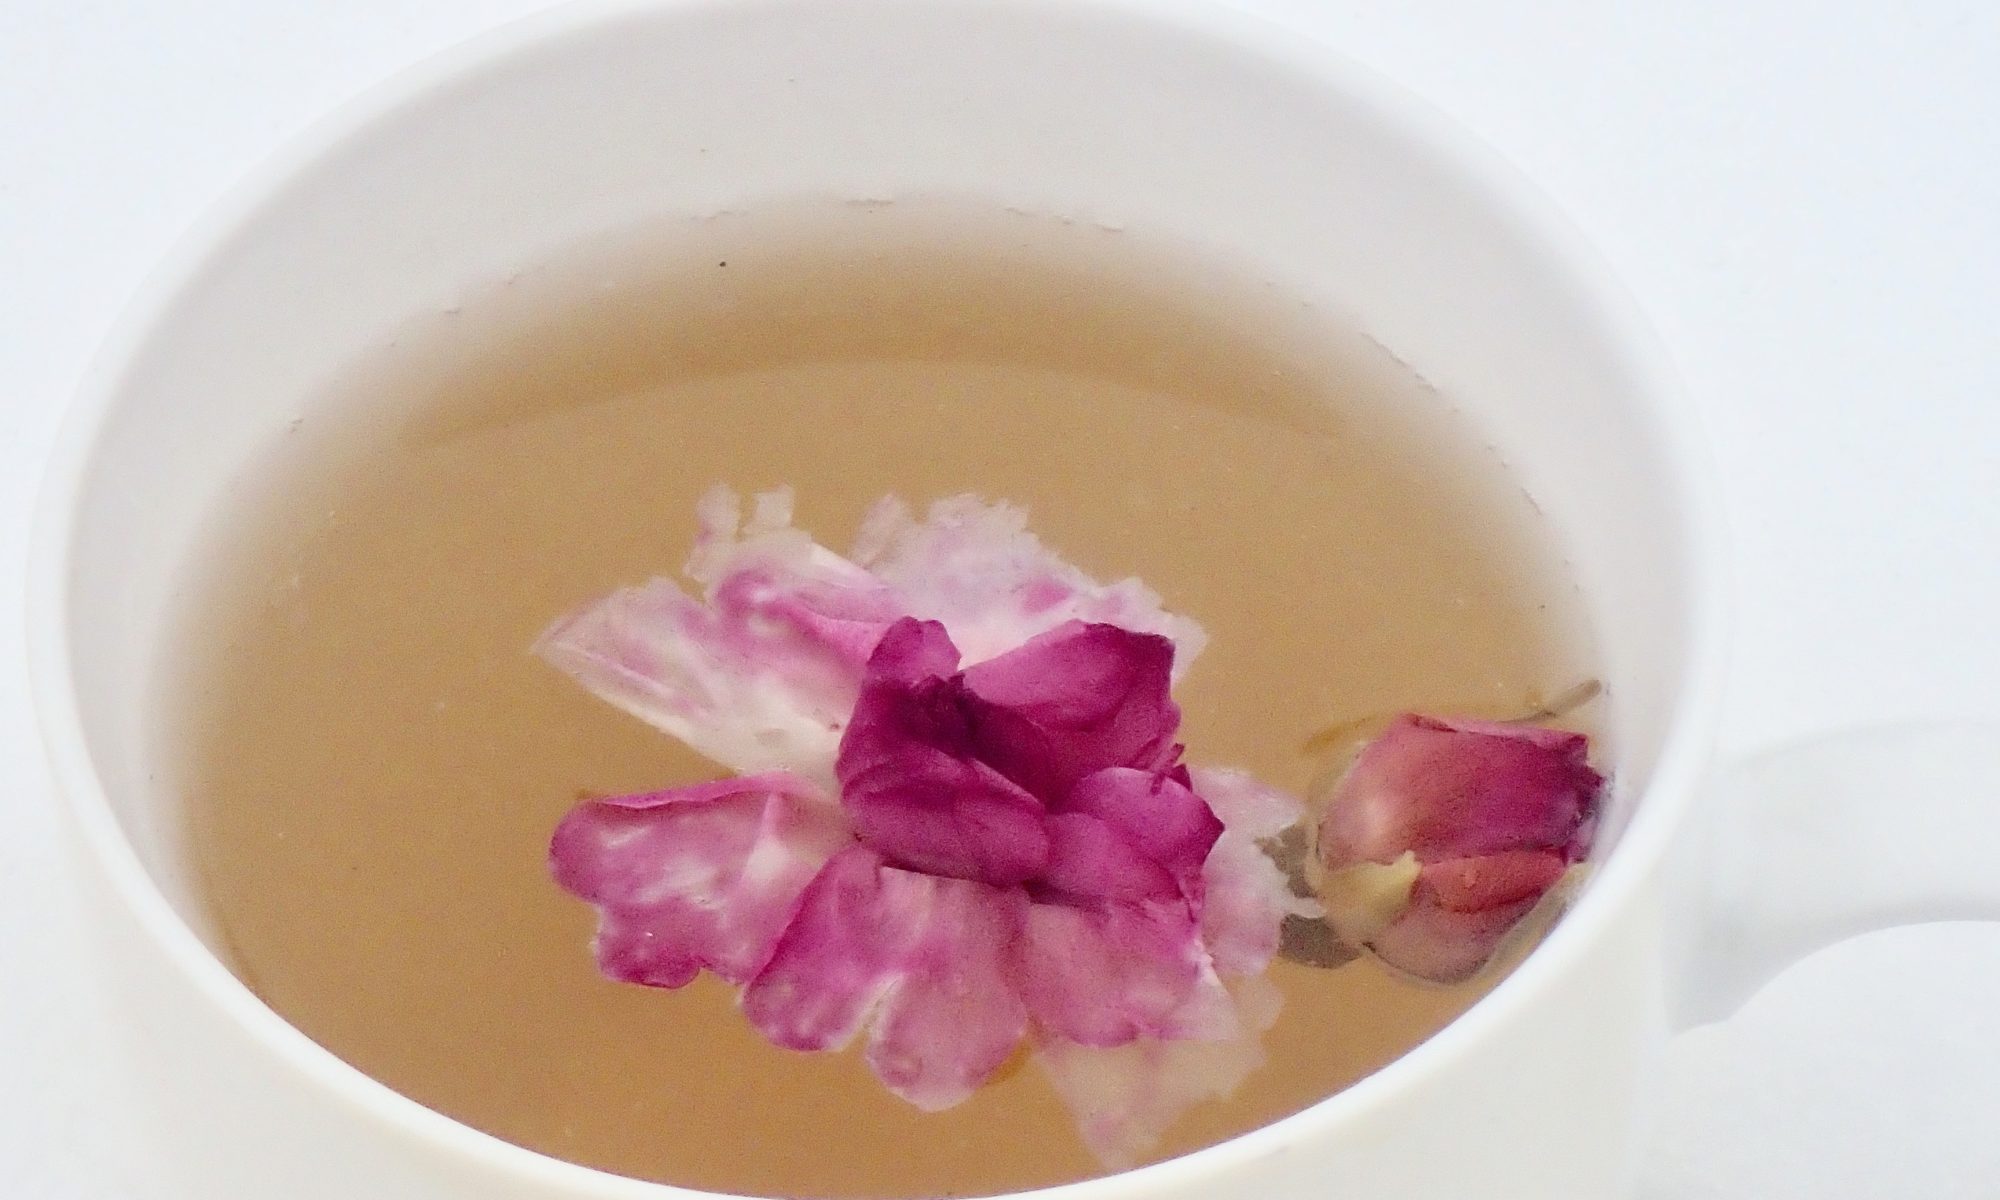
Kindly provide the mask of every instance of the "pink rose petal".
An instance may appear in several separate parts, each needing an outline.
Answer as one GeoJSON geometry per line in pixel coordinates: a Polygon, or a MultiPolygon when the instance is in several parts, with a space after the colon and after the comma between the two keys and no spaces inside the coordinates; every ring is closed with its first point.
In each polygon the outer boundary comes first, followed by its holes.
{"type": "Polygon", "coordinates": [[[1509,851],[1469,858],[1434,862],[1423,867],[1416,888],[1431,897],[1439,908],[1453,912],[1478,912],[1509,904],[1535,901],[1562,877],[1569,865],[1560,854],[1537,851],[1509,851]]]}
{"type": "Polygon", "coordinates": [[[1107,766],[1162,771],[1172,765],[1180,749],[1174,740],[1181,714],[1169,695],[1174,646],[1169,640],[1108,625],[1067,622],[1008,652],[971,666],[964,672],[971,736],[979,757],[1050,804],[1060,803],[1082,777],[1107,766]]]}
{"type": "Polygon", "coordinates": [[[888,868],[869,850],[854,848],[838,856],[815,879],[765,968],[744,991],[745,1014],[773,1043],[804,1051],[842,1048],[865,1027],[871,1030],[868,1053],[871,1068],[895,1093],[927,1110],[958,1104],[1006,1061],[1026,1029],[1027,1013],[1007,981],[1005,952],[1021,926],[1027,900],[1017,889],[1003,889],[965,880],[946,879],[888,868]]]}
{"type": "Polygon", "coordinates": [[[886,868],[882,872],[885,909],[922,911],[925,919],[902,954],[903,972],[886,996],[871,1032],[867,1056],[874,1073],[895,1093],[928,1112],[955,1106],[990,1078],[1014,1052],[1028,1024],[1025,1007],[1013,988],[1007,954],[1023,923],[1027,907],[1025,893],[962,880],[944,879],[886,868]]]}
{"type": "Polygon", "coordinates": [[[1175,645],[1173,668],[1176,679],[1189,668],[1207,639],[1198,622],[1163,611],[1160,597],[1134,578],[1101,585],[1051,552],[1027,529],[1026,512],[1015,506],[962,495],[936,501],[920,524],[900,500],[886,497],[870,514],[855,545],[853,560],[896,589],[912,616],[944,622],[968,663],[978,663],[1001,654],[1069,621],[1102,623],[1165,637],[1175,645]]]}
{"type": "Polygon", "coordinates": [[[1285,791],[1268,786],[1247,772],[1229,769],[1196,767],[1191,770],[1191,786],[1230,832],[1252,840],[1276,837],[1300,821],[1304,814],[1304,806],[1298,798],[1285,791]]]}
{"type": "Polygon", "coordinates": [[[1219,838],[1204,866],[1205,897],[1201,915],[1201,935],[1219,973],[1226,977],[1254,976],[1265,970],[1279,949],[1283,922],[1289,916],[1315,918],[1324,914],[1318,901],[1293,895],[1288,877],[1255,842],[1232,831],[1219,838]]]}
{"type": "Polygon", "coordinates": [[[706,589],[706,603],[697,602],[663,579],[615,593],[559,621],[544,633],[534,649],[600,697],[662,730],[719,763],[741,772],[789,768],[828,784],[840,733],[855,701],[864,664],[883,628],[903,614],[899,600],[877,579],[789,526],[789,492],[760,496],[755,517],[739,538],[735,494],[720,488],[702,502],[703,531],[688,570],[706,589]]]}
{"type": "Polygon", "coordinates": [[[835,807],[796,777],[774,772],[653,793],[586,802],[576,807],[557,828],[550,845],[550,863],[558,884],[600,910],[595,946],[600,969],[610,978],[661,987],[682,987],[704,967],[733,982],[743,983],[761,969],[809,883],[829,857],[851,842],[835,807]]]}
{"type": "Polygon", "coordinates": [[[1225,977],[1256,975],[1264,971],[1278,950],[1282,923],[1287,916],[1318,917],[1323,913],[1318,901],[1294,896],[1288,878],[1259,844],[1298,823],[1304,811],[1300,802],[1287,793],[1263,785],[1245,772],[1198,768],[1191,773],[1195,790],[1222,820],[1225,827],[1203,864],[1204,899],[1201,916],[1202,935],[1219,973],[1225,977]]]}
{"type": "Polygon", "coordinates": [[[1074,899],[1134,901],[1151,900],[1170,902],[1184,898],[1180,882],[1166,867],[1146,854],[1125,830],[1097,816],[1083,813],[1064,813],[1047,819],[1050,849],[1048,866],[1036,880],[1041,887],[1074,899]]]}
{"type": "Polygon", "coordinates": [[[1137,1037],[1215,1039],[1235,1035],[1234,1013],[1202,943],[1197,922],[1185,901],[1104,901],[1089,905],[1038,902],[1031,905],[1017,951],[1016,979],[1031,1016],[1053,1036],[1088,1045],[1117,1045],[1137,1037]]]}
{"type": "Polygon", "coordinates": [[[1168,872],[1189,899],[1200,899],[1202,868],[1225,827],[1202,797],[1175,776],[1122,767],[1112,767],[1090,773],[1069,791],[1062,811],[1092,815],[1122,832],[1141,851],[1168,872]]]}
{"type": "Polygon", "coordinates": [[[1265,1060],[1259,1037],[1274,1022],[1282,1001],[1274,986],[1257,977],[1232,985],[1241,1034],[1218,1041],[1165,1041],[1142,1039],[1113,1047],[1093,1047],[1056,1039],[1044,1040],[1035,1057],[1076,1120],[1083,1141],[1107,1168],[1122,1169],[1138,1165],[1179,1117],[1198,1103],[1228,1099],[1265,1060]]]}
{"type": "Polygon", "coordinates": [[[1048,863],[1049,843],[1043,803],[974,756],[961,687],[954,676],[957,654],[941,625],[907,619],[892,626],[871,658],[866,682],[842,742],[836,767],[843,803],[863,841],[900,867],[995,884],[1018,884],[1039,874],[1048,863]]]}

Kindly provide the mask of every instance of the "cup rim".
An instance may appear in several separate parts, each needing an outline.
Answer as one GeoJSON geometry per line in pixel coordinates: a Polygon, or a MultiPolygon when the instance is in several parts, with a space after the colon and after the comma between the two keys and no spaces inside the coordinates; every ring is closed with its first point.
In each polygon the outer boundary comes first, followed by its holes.
{"type": "MultiPolygon", "coordinates": [[[[1704,437],[1668,351],[1608,264],[1520,170],[1440,111],[1372,68],[1285,24],[1209,0],[970,0],[960,10],[1075,15],[1079,10],[1185,34],[1249,54],[1364,108],[1394,137],[1472,185],[1485,205],[1597,307],[1609,340],[1639,373],[1691,548],[1688,649],[1679,667],[1683,688],[1642,804],[1582,896],[1536,949],[1487,995],[1404,1055],[1339,1092],[1267,1125],[1189,1154],[1106,1176],[1006,1195],[1022,1200],[1098,1200],[1116,1190],[1135,1197],[1175,1177],[1214,1177],[1348,1121],[1447,1068],[1493,1027],[1528,1005],[1604,934],[1645,884],[1691,804],[1714,733],[1723,673],[1725,581],[1719,508],[1704,437]]],[[[439,90],[557,40],[633,19],[662,19],[725,9],[797,10],[815,0],[573,0],[501,25],[400,69],[315,120],[229,186],[179,238],[114,320],[66,409],[40,490],[30,542],[27,607],[30,694],[61,807],[123,904],[191,986],[270,1055],[380,1129],[577,1200],[692,1200],[719,1194],[630,1178],[546,1155],[483,1132],[409,1098],[323,1048],[255,996],[204,943],[163,893],[122,831],[86,746],[69,661],[69,561],[79,500],[98,440],[116,411],[130,365],[156,323],[214,255],[292,182],[330,152],[439,90]]],[[[923,8],[929,0],[867,0],[877,8],[923,8]]]]}

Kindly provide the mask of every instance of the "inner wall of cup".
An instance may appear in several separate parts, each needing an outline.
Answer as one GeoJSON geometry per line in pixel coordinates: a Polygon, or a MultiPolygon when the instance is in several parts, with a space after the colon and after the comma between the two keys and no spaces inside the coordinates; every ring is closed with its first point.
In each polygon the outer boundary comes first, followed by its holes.
{"type": "Polygon", "coordinates": [[[1478,420],[1546,514],[1574,560],[1613,691],[1619,795],[1606,827],[1615,840],[1650,772],[1681,690],[1695,563],[1648,381],[1578,281],[1493,198],[1486,183],[1378,104],[1346,91],[1337,68],[1318,74],[1196,30],[1072,4],[767,1],[627,14],[472,66],[341,135],[226,234],[161,308],[124,368],[85,478],[73,533],[71,654],[86,738],[116,815],[172,903],[201,928],[172,805],[151,783],[152,714],[164,624],[199,530],[231,496],[246,467],[341,371],[400,325],[567,243],[649,217],[700,215],[784,196],[880,201],[943,194],[1146,230],[1209,247],[1358,323],[1478,420]]]}

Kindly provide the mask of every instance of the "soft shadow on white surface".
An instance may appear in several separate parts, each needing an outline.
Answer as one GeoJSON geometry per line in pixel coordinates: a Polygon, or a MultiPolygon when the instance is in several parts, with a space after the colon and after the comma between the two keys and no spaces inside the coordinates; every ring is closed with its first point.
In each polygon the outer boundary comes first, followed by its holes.
{"type": "Polygon", "coordinates": [[[1901,929],[1852,940],[1817,954],[1778,978],[1729,1021],[1683,1034],[1670,1048],[1661,1085],[1660,1122],[1651,1140],[1644,1200],[1991,1200],[2000,1184],[2000,1142],[1993,1137],[2000,1101],[2000,925],[1950,924],[1901,929]]]}
{"type": "Polygon", "coordinates": [[[61,858],[52,791],[29,717],[23,662],[20,582],[33,440],[0,443],[0,478],[9,485],[0,494],[0,665],[0,777],[0,1195],[12,1200],[146,1200],[129,1098],[134,1091],[121,1058],[113,1052],[100,1013],[106,1008],[93,967],[86,961],[74,888],[61,858]]]}
{"type": "Polygon", "coordinates": [[[32,987],[33,998],[16,997],[0,1008],[9,1022],[21,1021],[0,1034],[0,1061],[7,1077],[0,1113],[11,1129],[0,1137],[0,1193],[15,1200],[146,1200],[144,1160],[131,1099],[135,1090],[122,1059],[113,1052],[97,1014],[104,1007],[91,975],[76,952],[75,911],[66,892],[54,891],[36,906],[27,934],[2,946],[8,987],[32,987]]]}
{"type": "Polygon", "coordinates": [[[405,64],[542,4],[539,0],[467,0],[411,6],[379,0],[304,5],[235,1],[76,5],[65,0],[4,0],[0,15],[0,285],[0,1196],[8,1200],[149,1200],[142,1153],[133,1148],[121,1063],[104,1042],[91,975],[78,950],[71,890],[59,852],[52,797],[29,715],[22,643],[23,559],[33,491],[61,408],[120,306],[196,214],[286,136],[353,92],[405,64]]]}

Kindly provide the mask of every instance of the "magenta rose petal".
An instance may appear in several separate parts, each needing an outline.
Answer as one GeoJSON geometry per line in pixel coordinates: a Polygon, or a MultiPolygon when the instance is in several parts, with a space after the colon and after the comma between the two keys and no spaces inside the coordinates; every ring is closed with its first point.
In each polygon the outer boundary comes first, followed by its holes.
{"type": "Polygon", "coordinates": [[[774,773],[652,793],[592,801],[577,806],[558,826],[550,846],[551,869],[560,886],[597,907],[600,921],[594,945],[601,971],[610,978],[660,987],[682,987],[703,968],[741,984],[762,968],[807,886],[825,862],[851,840],[833,804],[797,777],[774,773]]]}
{"type": "Polygon", "coordinates": [[[856,847],[834,858],[813,882],[767,965],[742,995],[744,1011],[755,1026],[776,1044],[798,1050],[839,1049],[872,1024],[868,1056],[871,1067],[894,1092],[926,1109],[945,1108],[962,1100],[1008,1058],[1026,1028],[1026,1011],[1006,981],[1005,949],[1015,938],[1026,902],[1018,891],[886,868],[874,852],[856,847]]]}
{"type": "Polygon", "coordinates": [[[1204,647],[1207,637],[1198,622],[1163,611],[1160,597],[1134,578],[1102,585],[1050,551],[1027,528],[1026,512],[1015,506],[962,495],[936,501],[920,523],[900,500],[886,497],[870,514],[854,547],[853,560],[898,591],[912,615],[945,623],[969,664],[995,657],[1069,621],[1101,623],[1165,637],[1174,644],[1173,674],[1182,675],[1204,647]]]}
{"type": "Polygon", "coordinates": [[[842,799],[858,836],[899,867],[1004,886],[1020,884],[1046,870],[1051,846],[1046,814],[1036,800],[988,768],[921,748],[913,748],[890,769],[848,777],[842,799]]]}
{"type": "Polygon", "coordinates": [[[974,665],[964,671],[970,733],[979,757],[1033,793],[1059,802],[1079,780],[1096,769],[1121,766],[1161,772],[1172,765],[1179,749],[1174,740],[1181,714],[1169,696],[1174,645],[1165,638],[1101,624],[1070,622],[1040,635],[1014,650],[974,665]]]}
{"type": "MultiPolygon", "coordinates": [[[[1371,897],[1348,918],[1350,939],[1365,943],[1384,962],[1421,979],[1449,983],[1469,978],[1488,962],[1507,935],[1588,851],[1605,780],[1587,762],[1588,739],[1583,734],[1535,727],[1404,715],[1364,749],[1328,798],[1319,829],[1317,854],[1331,890],[1371,897]]],[[[1328,915],[1338,927],[1344,915],[1336,909],[1328,915]]]]}
{"type": "Polygon", "coordinates": [[[1105,901],[1088,904],[1031,903],[1017,951],[1017,981],[1031,1015],[1049,1034],[1086,1045],[1117,1045],[1138,1037],[1216,1039],[1235,1035],[1234,1013],[1202,942],[1197,922],[1184,901],[1105,901]]]}
{"type": "Polygon", "coordinates": [[[1089,774],[1068,792],[1063,812],[1093,815],[1121,831],[1135,846],[1172,876],[1190,898],[1198,896],[1203,866],[1223,832],[1223,824],[1202,797],[1174,776],[1114,766],[1089,774]]]}
{"type": "Polygon", "coordinates": [[[866,681],[839,749],[836,767],[844,806],[862,839],[897,866],[1002,885],[1022,883],[1047,865],[1049,846],[1043,803],[974,756],[956,674],[957,652],[939,624],[906,619],[890,627],[868,663],[866,681]]]}
{"type": "Polygon", "coordinates": [[[1183,897],[1182,885],[1173,872],[1148,855],[1135,842],[1128,831],[1092,814],[1066,812],[1047,819],[1050,848],[1048,865],[1038,878],[1039,885],[1074,898],[1132,901],[1151,900],[1170,902],[1183,897]]]}
{"type": "Polygon", "coordinates": [[[947,678],[957,671],[961,656],[945,626],[935,621],[904,617],[888,626],[863,664],[869,678],[878,683],[910,687],[947,678]]]}

